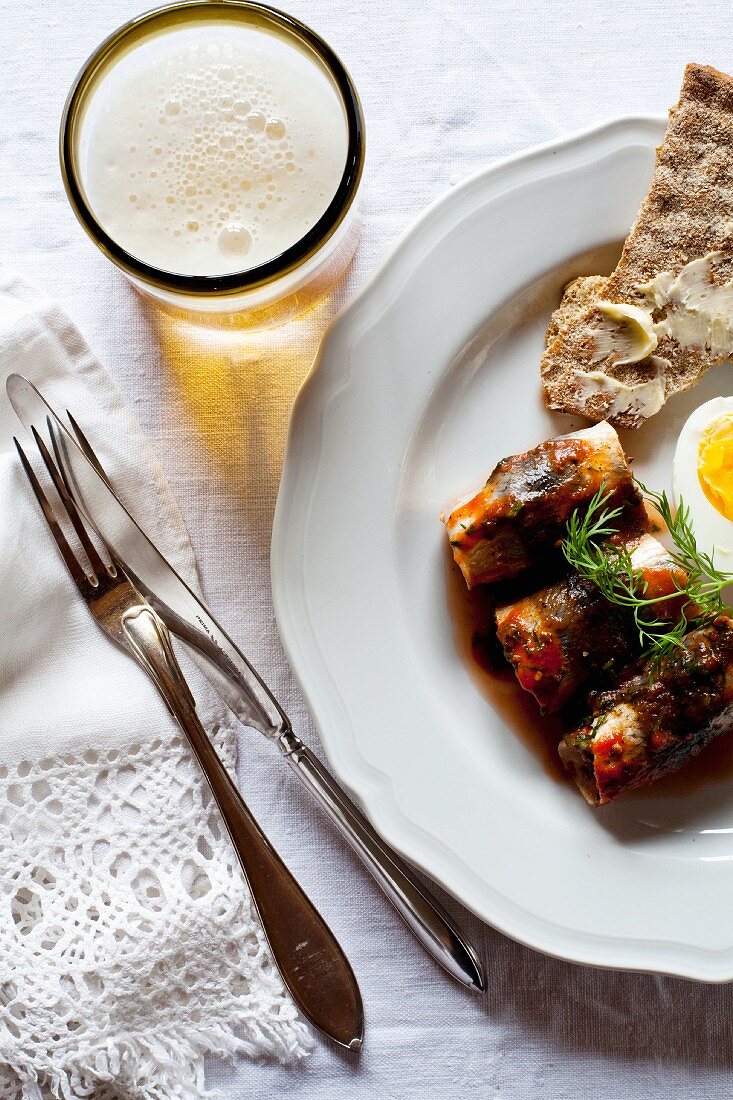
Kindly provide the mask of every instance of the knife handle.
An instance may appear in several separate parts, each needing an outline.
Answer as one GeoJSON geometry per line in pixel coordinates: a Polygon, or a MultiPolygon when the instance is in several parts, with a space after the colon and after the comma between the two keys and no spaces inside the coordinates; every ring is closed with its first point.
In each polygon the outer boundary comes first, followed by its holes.
{"type": "Polygon", "coordinates": [[[137,606],[122,617],[126,643],[150,677],[187,738],[208,781],[237,854],[273,956],[284,982],[302,1012],[315,1026],[347,1049],[358,1050],[363,1042],[363,1009],[360,993],[352,969],[331,930],[290,873],[262,831],[225,768],[196,713],[195,702],[175,656],[166,626],[149,606],[137,606]]]}
{"type": "Polygon", "coordinates": [[[486,987],[483,967],[475,951],[437,900],[433,898],[402,859],[381,839],[369,822],[315,755],[290,729],[278,737],[278,745],[292,768],[325,810],[363,863],[373,876],[405,922],[427,950],[447,972],[465,985],[484,991],[486,987]]]}

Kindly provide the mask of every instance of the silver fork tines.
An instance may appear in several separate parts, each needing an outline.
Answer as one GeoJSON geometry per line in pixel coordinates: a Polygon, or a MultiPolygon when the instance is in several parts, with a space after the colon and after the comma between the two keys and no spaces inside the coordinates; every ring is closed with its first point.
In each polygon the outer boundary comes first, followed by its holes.
{"type": "Polygon", "coordinates": [[[70,546],[52,506],[41,485],[18,439],[14,437],[14,442],[25,472],[66,565],[86,601],[122,582],[113,563],[109,569],[102,559],[87,532],[78,510],[43,440],[34,427],[32,433],[42,459],[63,507],[85,553],[93,572],[90,577],[70,546]]]}

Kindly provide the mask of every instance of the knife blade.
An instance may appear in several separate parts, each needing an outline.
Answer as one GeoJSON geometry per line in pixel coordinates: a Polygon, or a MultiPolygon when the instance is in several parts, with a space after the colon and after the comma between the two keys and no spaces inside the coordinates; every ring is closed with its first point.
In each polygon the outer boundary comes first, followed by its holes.
{"type": "Polygon", "coordinates": [[[78,436],[74,436],[36,387],[21,374],[10,374],[5,385],[11,405],[26,429],[45,427],[70,491],[101,539],[118,557],[133,581],[167,625],[182,642],[227,706],[243,725],[256,729],[277,744],[286,760],[329,815],[418,939],[448,973],[465,985],[484,991],[486,987],[483,967],[475,951],[441,905],[418,880],[409,866],[385,843],[326,768],[293,731],[289,719],[256,670],[199,597],[160,552],[119,499],[91,447],[67,409],[67,415],[78,436]]]}

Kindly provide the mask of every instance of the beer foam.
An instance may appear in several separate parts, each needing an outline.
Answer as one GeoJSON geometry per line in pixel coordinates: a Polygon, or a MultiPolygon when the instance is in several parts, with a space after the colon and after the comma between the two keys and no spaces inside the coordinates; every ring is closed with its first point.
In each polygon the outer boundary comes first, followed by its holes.
{"type": "Polygon", "coordinates": [[[96,218],[113,240],[136,258],[168,272],[212,276],[247,270],[274,258],[301,239],[323,215],[338,188],[346,162],[348,129],[341,97],[327,74],[315,60],[290,42],[266,30],[233,21],[222,20],[164,30],[125,53],[98,82],[84,116],[80,146],[83,188],[96,218]]]}

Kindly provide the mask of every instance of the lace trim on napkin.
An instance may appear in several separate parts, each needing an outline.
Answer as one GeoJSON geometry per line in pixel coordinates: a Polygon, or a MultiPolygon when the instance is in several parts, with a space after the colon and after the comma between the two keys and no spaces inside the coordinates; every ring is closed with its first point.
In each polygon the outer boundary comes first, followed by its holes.
{"type": "MultiPolygon", "coordinates": [[[[36,1081],[65,1100],[94,1096],[94,1100],[198,1100],[205,1095],[202,1056],[206,1052],[268,1054],[286,1062],[305,1054],[311,1037],[274,969],[221,820],[184,741],[176,737],[137,746],[0,767],[0,781],[7,795],[0,806],[1,887],[0,958],[0,1095],[7,1100],[39,1094],[25,1083],[36,1081]]],[[[220,730],[217,746],[228,766],[233,766],[233,733],[220,730]]]]}

